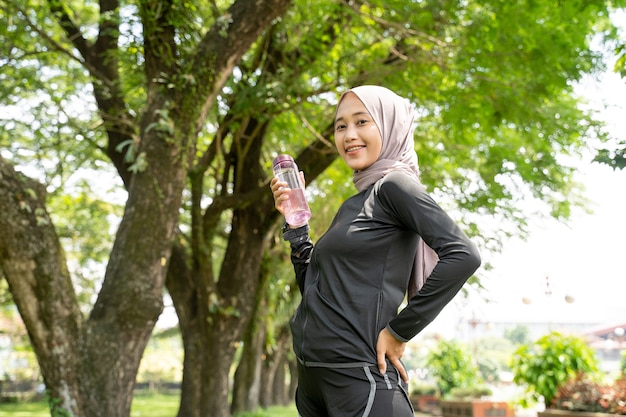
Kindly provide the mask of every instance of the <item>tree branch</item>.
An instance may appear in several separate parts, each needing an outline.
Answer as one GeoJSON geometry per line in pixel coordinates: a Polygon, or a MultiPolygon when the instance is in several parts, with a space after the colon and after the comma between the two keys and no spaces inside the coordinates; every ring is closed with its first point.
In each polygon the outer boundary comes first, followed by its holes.
{"type": "Polygon", "coordinates": [[[69,354],[72,350],[71,345],[79,340],[82,317],[65,260],[65,256],[54,227],[45,207],[45,190],[44,186],[18,172],[0,156],[0,248],[0,266],[9,285],[10,291],[29,332],[30,339],[40,359],[39,364],[43,367],[55,367],[43,372],[48,376],[71,371],[70,369],[56,369],[55,365],[56,349],[69,354]]]}
{"type": "Polygon", "coordinates": [[[237,63],[250,46],[271,23],[276,18],[282,15],[290,5],[292,0],[236,0],[226,13],[219,18],[200,43],[191,66],[190,73],[196,76],[195,82],[201,97],[206,97],[196,124],[196,129],[198,133],[203,127],[207,113],[213,104],[216,96],[237,63]]]}

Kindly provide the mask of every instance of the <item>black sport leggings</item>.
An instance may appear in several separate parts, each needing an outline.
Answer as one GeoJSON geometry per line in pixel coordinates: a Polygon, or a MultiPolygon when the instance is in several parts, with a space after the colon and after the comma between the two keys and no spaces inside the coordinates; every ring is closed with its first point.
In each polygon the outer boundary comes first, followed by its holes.
{"type": "Polygon", "coordinates": [[[406,384],[402,381],[397,370],[389,364],[386,375],[381,374],[376,366],[346,367],[309,367],[299,364],[298,387],[296,394],[296,406],[301,417],[414,417],[414,411],[408,397],[406,384]]]}

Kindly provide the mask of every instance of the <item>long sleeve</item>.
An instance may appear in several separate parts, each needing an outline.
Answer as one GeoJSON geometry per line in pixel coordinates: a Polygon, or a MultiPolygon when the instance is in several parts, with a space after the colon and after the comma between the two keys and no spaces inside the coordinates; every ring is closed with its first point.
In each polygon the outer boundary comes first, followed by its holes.
{"type": "Polygon", "coordinates": [[[410,299],[408,304],[388,325],[389,331],[400,340],[407,342],[425,328],[453,298],[480,265],[480,255],[472,241],[457,241],[458,247],[445,253],[421,289],[414,297],[410,299]]]}
{"type": "Polygon", "coordinates": [[[290,242],[291,252],[291,261],[293,265],[297,283],[301,293],[302,294],[304,290],[304,285],[306,273],[310,262],[310,257],[314,246],[309,236],[309,226],[307,225],[294,229],[287,229],[283,234],[284,239],[290,242]]]}
{"type": "Polygon", "coordinates": [[[414,231],[437,253],[439,260],[421,289],[409,301],[407,306],[393,319],[388,324],[388,330],[401,341],[408,341],[427,326],[455,296],[465,283],[480,266],[481,260],[478,249],[460,228],[418,184],[398,177],[396,181],[387,181],[379,192],[382,201],[386,201],[385,205],[402,226],[414,231]]]}

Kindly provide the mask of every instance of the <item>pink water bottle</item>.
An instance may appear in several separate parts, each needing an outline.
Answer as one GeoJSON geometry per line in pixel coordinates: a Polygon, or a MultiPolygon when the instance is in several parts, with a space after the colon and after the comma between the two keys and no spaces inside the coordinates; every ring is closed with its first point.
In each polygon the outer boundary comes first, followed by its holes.
{"type": "Polygon", "coordinates": [[[273,162],[273,170],[274,174],[279,180],[288,184],[289,192],[288,190],[289,199],[282,202],[282,208],[287,222],[290,226],[297,227],[305,225],[311,217],[311,213],[304,193],[304,185],[301,180],[298,168],[294,160],[291,156],[282,154],[276,157],[273,162]]]}

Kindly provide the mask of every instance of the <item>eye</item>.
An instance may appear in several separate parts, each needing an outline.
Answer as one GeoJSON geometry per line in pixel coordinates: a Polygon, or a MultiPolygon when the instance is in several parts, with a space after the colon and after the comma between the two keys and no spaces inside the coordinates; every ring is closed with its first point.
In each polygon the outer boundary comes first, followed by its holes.
{"type": "Polygon", "coordinates": [[[356,124],[359,125],[363,125],[368,123],[370,121],[366,119],[360,119],[362,120],[358,120],[356,124]]]}
{"type": "Polygon", "coordinates": [[[345,129],[345,124],[343,124],[339,123],[335,125],[335,131],[337,131],[345,129]]]}

